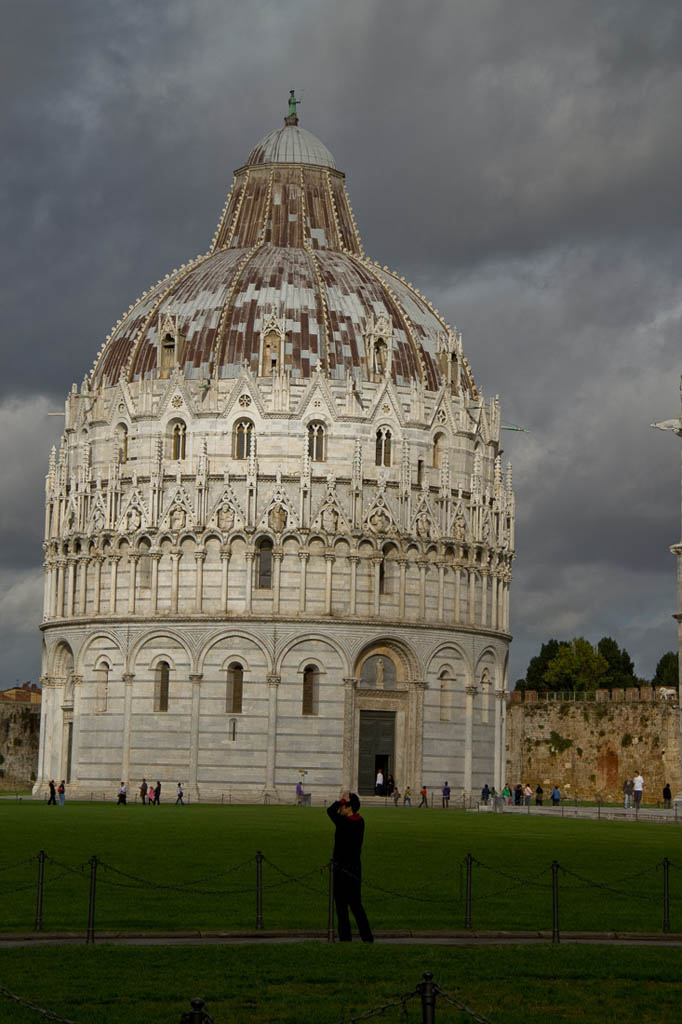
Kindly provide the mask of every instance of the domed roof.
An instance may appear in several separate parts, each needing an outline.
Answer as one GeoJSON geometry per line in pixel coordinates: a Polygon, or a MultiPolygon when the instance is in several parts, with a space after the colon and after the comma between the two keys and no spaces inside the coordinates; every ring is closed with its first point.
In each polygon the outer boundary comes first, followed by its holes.
{"type": "Polygon", "coordinates": [[[246,162],[246,166],[271,163],[297,163],[315,165],[336,169],[336,163],[333,156],[326,146],[313,134],[297,125],[289,124],[272,131],[263,137],[251,151],[246,162]]]}
{"type": "MultiPolygon", "coordinates": [[[[382,336],[391,350],[390,373],[396,384],[419,383],[430,391],[441,386],[441,354],[452,349],[451,329],[427,299],[397,274],[365,257],[345,187],[345,180],[325,145],[298,125],[295,114],[289,114],[284,127],[268,134],[251,152],[247,163],[237,171],[210,250],[171,273],[132,304],[106,341],[93,367],[93,385],[114,385],[121,377],[129,381],[161,376],[163,345],[171,324],[176,356],[186,378],[237,378],[245,364],[257,375],[261,368],[260,352],[264,334],[274,319],[283,335],[283,365],[293,378],[310,376],[319,361],[331,379],[373,380],[371,341],[380,323],[382,336]]],[[[463,384],[475,394],[475,384],[464,359],[463,384]]]]}

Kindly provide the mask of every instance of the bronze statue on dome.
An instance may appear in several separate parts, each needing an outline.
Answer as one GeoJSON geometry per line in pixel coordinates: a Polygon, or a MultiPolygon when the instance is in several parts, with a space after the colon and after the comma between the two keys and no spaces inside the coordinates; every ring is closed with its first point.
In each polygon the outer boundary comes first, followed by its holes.
{"type": "Polygon", "coordinates": [[[293,88],[290,92],[288,100],[288,115],[284,118],[286,126],[294,126],[298,125],[297,107],[303,100],[295,98],[295,91],[293,88]]]}

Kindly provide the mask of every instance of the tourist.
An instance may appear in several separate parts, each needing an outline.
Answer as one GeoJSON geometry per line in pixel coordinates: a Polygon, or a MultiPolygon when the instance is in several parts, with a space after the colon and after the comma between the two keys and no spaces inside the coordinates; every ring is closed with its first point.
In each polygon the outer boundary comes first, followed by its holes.
{"type": "Polygon", "coordinates": [[[535,802],[536,806],[543,806],[543,797],[544,791],[540,783],[536,788],[535,795],[535,802]]]}
{"type": "Polygon", "coordinates": [[[56,788],[54,780],[50,780],[48,786],[49,784],[49,798],[47,802],[48,805],[52,804],[56,806],[56,788]]]}
{"type": "Polygon", "coordinates": [[[524,797],[524,806],[530,806],[531,802],[532,794],[532,789],[527,783],[523,791],[524,797]]]}
{"type": "Polygon", "coordinates": [[[377,796],[383,795],[383,791],[384,779],[383,773],[380,768],[377,772],[375,784],[375,792],[377,796]]]}
{"type": "Polygon", "coordinates": [[[639,771],[636,771],[633,781],[633,793],[635,810],[639,810],[642,801],[644,780],[639,771]]]}
{"type": "Polygon", "coordinates": [[[442,805],[445,810],[449,807],[449,802],[451,790],[449,786],[447,779],[442,789],[442,805]]]}
{"type": "Polygon", "coordinates": [[[624,809],[630,809],[632,806],[632,802],[634,786],[632,779],[628,778],[627,777],[623,785],[624,803],[624,809]]]}
{"type": "Polygon", "coordinates": [[[392,797],[394,804],[397,808],[401,797],[401,794],[396,784],[393,791],[392,797]]]}
{"type": "Polygon", "coordinates": [[[514,789],[514,806],[521,806],[523,801],[523,788],[521,783],[517,783],[514,789]]]}
{"type": "Polygon", "coordinates": [[[505,783],[502,792],[502,797],[509,806],[512,802],[512,797],[511,790],[509,784],[505,783]]]}
{"type": "Polygon", "coordinates": [[[184,791],[181,782],[177,782],[176,799],[176,805],[179,804],[184,805],[184,799],[183,801],[184,791]]]}
{"type": "Polygon", "coordinates": [[[139,791],[141,799],[142,805],[144,806],[146,802],[146,798],[148,789],[148,785],[147,784],[146,779],[143,778],[139,791]]]}
{"type": "Polygon", "coordinates": [[[484,805],[488,805],[490,794],[490,789],[487,783],[483,787],[481,793],[481,800],[484,805]]]}
{"type": "Polygon", "coordinates": [[[64,807],[65,801],[65,780],[61,780],[61,781],[57,789],[57,791],[59,798],[59,805],[64,807]]]}
{"type": "Polygon", "coordinates": [[[552,789],[551,797],[553,806],[558,806],[560,802],[561,796],[559,788],[556,784],[552,789]]]}
{"type": "Polygon", "coordinates": [[[409,786],[405,790],[403,798],[403,806],[407,806],[412,807],[411,794],[411,790],[409,786]]]}
{"type": "Polygon", "coordinates": [[[156,785],[153,790],[154,796],[153,802],[156,806],[160,805],[161,783],[157,780],[156,785]]]}
{"type": "Polygon", "coordinates": [[[121,782],[118,793],[117,805],[127,805],[127,787],[124,781],[121,782]]]}
{"type": "Polygon", "coordinates": [[[427,787],[423,784],[420,793],[421,797],[421,801],[419,807],[428,807],[428,802],[427,787]]]}
{"type": "Polygon", "coordinates": [[[302,782],[300,778],[296,785],[295,794],[296,792],[295,806],[303,806],[303,789],[302,782]]]}
{"type": "Polygon", "coordinates": [[[669,809],[671,808],[672,795],[670,786],[667,781],[664,786],[662,794],[663,796],[664,808],[669,809]]]}
{"type": "Polygon", "coordinates": [[[389,774],[387,780],[386,786],[387,796],[391,797],[395,788],[395,782],[392,774],[389,774]]]}
{"type": "Polygon", "coordinates": [[[349,909],[353,913],[362,941],[372,943],[374,939],[361,899],[361,854],[365,824],[363,818],[359,815],[360,801],[357,794],[346,792],[327,809],[327,814],[336,828],[332,858],[333,864],[333,884],[339,942],[351,942],[351,931],[349,909]]]}

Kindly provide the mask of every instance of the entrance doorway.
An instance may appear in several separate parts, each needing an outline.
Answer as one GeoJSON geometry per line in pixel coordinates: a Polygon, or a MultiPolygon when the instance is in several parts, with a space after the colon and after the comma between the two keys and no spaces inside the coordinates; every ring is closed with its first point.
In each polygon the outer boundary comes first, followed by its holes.
{"type": "Polygon", "coordinates": [[[375,783],[377,772],[381,769],[385,784],[389,774],[394,774],[395,740],[395,712],[373,711],[360,711],[358,782],[359,795],[373,795],[375,791],[375,783]]]}

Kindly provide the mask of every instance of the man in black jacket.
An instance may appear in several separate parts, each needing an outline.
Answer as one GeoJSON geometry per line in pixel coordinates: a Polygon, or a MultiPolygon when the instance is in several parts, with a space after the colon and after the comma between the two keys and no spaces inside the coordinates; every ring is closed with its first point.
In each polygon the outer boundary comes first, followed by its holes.
{"type": "Polygon", "coordinates": [[[327,808],[327,814],[335,826],[335,838],[332,858],[334,867],[334,896],[337,918],[339,942],[351,942],[351,929],[349,915],[349,909],[353,912],[362,942],[374,942],[373,935],[361,899],[361,852],[364,835],[364,820],[359,814],[360,801],[356,793],[345,792],[342,797],[327,808]]]}

